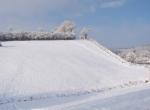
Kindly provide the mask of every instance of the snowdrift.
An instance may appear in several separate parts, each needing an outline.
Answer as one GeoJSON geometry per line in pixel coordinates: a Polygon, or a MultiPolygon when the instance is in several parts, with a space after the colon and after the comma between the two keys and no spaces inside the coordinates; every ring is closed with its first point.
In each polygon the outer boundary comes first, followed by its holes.
{"type": "Polygon", "coordinates": [[[17,96],[25,96],[41,94],[48,93],[52,93],[68,91],[74,91],[78,90],[80,91],[98,89],[120,85],[126,83],[130,81],[144,81],[147,76],[147,70],[143,67],[132,65],[126,62],[102,46],[94,42],[86,40],[71,40],[67,41],[59,40],[57,41],[19,41],[3,42],[3,47],[0,47],[0,97],[2,98],[17,96]]]}

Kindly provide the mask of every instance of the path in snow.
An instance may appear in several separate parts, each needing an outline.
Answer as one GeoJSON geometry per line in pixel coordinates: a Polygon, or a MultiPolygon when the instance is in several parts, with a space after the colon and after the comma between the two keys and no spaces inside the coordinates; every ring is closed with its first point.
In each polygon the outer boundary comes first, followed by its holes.
{"type": "Polygon", "coordinates": [[[128,88],[117,89],[109,91],[106,91],[102,93],[89,94],[78,96],[63,97],[59,97],[51,99],[46,99],[28,102],[20,102],[12,103],[0,106],[0,109],[5,110],[92,110],[90,109],[95,110],[127,110],[125,109],[132,110],[149,110],[150,106],[149,107],[150,95],[149,97],[150,88],[149,84],[141,84],[139,87],[139,85],[134,87],[128,88]]]}

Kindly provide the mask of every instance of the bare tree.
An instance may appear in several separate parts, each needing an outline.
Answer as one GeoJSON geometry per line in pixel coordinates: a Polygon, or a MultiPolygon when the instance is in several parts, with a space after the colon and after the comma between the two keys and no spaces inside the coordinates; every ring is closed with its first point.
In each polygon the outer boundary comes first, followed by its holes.
{"type": "Polygon", "coordinates": [[[57,37],[64,39],[72,39],[73,38],[74,40],[76,35],[74,31],[75,29],[75,23],[74,23],[71,21],[64,21],[61,25],[56,28],[55,29],[53,32],[54,36],[57,37]]]}
{"type": "Polygon", "coordinates": [[[75,25],[72,21],[65,21],[59,26],[58,26],[54,32],[55,33],[74,33],[75,25]]]}
{"type": "Polygon", "coordinates": [[[135,63],[136,58],[136,54],[133,52],[128,52],[126,56],[126,60],[132,63],[135,63]]]}
{"type": "Polygon", "coordinates": [[[20,40],[72,40],[76,39],[76,35],[74,31],[75,27],[75,24],[73,22],[69,21],[66,21],[64,22],[52,32],[44,32],[44,29],[42,28],[38,28],[39,31],[37,32],[27,32],[21,31],[23,32],[17,32],[13,31],[13,28],[9,28],[9,32],[1,33],[0,34],[0,41],[5,41],[20,40]]]}
{"type": "Polygon", "coordinates": [[[87,28],[83,28],[80,33],[80,39],[88,39],[88,32],[91,30],[87,28]]]}

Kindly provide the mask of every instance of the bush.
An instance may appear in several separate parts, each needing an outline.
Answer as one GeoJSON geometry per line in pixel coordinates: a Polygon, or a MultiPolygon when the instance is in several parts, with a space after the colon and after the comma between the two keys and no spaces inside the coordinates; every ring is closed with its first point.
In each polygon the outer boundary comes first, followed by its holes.
{"type": "Polygon", "coordinates": [[[22,40],[72,40],[76,38],[76,36],[72,34],[63,33],[59,33],[43,32],[19,32],[15,33],[11,32],[6,32],[4,33],[0,33],[0,40],[3,41],[7,41],[22,40]]]}

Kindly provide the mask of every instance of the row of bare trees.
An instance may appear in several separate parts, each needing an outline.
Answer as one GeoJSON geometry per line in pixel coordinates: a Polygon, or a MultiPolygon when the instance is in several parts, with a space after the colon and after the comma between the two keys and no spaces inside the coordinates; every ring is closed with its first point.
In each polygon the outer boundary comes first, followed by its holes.
{"type": "MultiPolygon", "coordinates": [[[[2,45],[1,42],[2,41],[6,41],[21,40],[73,40],[77,38],[77,34],[75,32],[75,28],[76,26],[74,22],[70,21],[64,21],[61,25],[56,28],[51,32],[40,32],[42,31],[36,32],[15,32],[11,31],[14,29],[10,29],[12,30],[8,32],[0,32],[0,46],[2,45]]],[[[88,37],[88,35],[89,29],[85,28],[83,28],[80,33],[79,38],[82,39],[87,39],[88,37]]]]}
{"type": "MultiPolygon", "coordinates": [[[[76,35],[77,36],[75,32],[75,23],[74,23],[71,21],[64,21],[63,23],[51,32],[12,32],[14,31],[6,32],[1,32],[0,35],[0,41],[18,40],[67,40],[76,39],[76,35]]],[[[87,39],[88,35],[88,32],[89,30],[85,28],[83,28],[80,33],[79,38],[82,39],[87,39]]]]}

